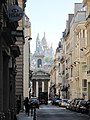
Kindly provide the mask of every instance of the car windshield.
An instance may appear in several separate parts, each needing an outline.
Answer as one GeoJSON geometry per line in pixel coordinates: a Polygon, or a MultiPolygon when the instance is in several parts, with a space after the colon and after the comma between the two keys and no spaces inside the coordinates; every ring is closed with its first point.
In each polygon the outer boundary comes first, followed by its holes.
{"type": "Polygon", "coordinates": [[[84,106],[86,105],[86,101],[81,101],[80,104],[84,106]]]}
{"type": "Polygon", "coordinates": [[[66,102],[69,100],[65,99],[62,101],[66,102]]]}
{"type": "Polygon", "coordinates": [[[35,98],[31,98],[30,101],[38,101],[38,98],[34,97],[35,98]]]}

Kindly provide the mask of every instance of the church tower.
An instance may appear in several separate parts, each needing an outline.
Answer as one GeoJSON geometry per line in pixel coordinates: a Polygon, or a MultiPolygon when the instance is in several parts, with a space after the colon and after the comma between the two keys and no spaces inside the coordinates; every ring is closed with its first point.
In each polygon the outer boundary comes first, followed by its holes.
{"type": "Polygon", "coordinates": [[[37,34],[36,43],[36,48],[35,55],[36,65],[36,69],[43,68],[44,62],[44,55],[41,43],[39,38],[39,34],[37,34]]]}
{"type": "MultiPolygon", "coordinates": [[[[31,82],[32,82],[32,91],[31,91],[33,96],[35,96],[39,98],[40,102],[42,102],[41,97],[42,94],[48,95],[46,96],[47,98],[48,101],[49,93],[49,89],[48,89],[50,86],[50,81],[49,83],[50,79],[50,74],[46,71],[48,70],[44,68],[45,62],[44,49],[42,45],[42,43],[39,38],[39,34],[37,34],[36,41],[36,48],[34,56],[35,62],[35,66],[33,70],[31,82]]],[[[44,33],[43,41],[44,42],[45,42],[45,46],[46,44],[46,43],[44,40],[45,40],[45,35],[44,33]]],[[[45,96],[44,99],[46,99],[45,96]]],[[[47,104],[46,102],[45,104],[47,104]]]]}
{"type": "Polygon", "coordinates": [[[44,50],[47,49],[48,45],[47,47],[46,35],[45,37],[45,33],[44,31],[44,35],[41,42],[42,46],[44,50]]]}

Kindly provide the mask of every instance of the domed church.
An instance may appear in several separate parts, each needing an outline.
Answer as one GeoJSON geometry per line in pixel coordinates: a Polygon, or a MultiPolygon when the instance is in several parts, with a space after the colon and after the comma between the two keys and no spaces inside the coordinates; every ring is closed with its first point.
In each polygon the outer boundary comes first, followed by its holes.
{"type": "Polygon", "coordinates": [[[41,41],[40,42],[39,35],[40,34],[37,34],[36,41],[36,49],[31,60],[31,70],[33,71],[32,74],[31,82],[32,86],[32,90],[31,91],[33,96],[39,97],[41,92],[46,92],[48,93],[48,97],[49,97],[49,93],[50,81],[50,76],[49,71],[53,62],[54,54],[52,46],[52,44],[50,48],[48,47],[45,35],[45,31],[44,34],[44,35],[41,41]]]}

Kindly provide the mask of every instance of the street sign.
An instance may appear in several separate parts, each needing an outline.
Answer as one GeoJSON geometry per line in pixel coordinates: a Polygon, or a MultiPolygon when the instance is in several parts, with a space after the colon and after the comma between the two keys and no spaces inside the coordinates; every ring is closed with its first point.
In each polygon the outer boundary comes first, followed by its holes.
{"type": "Polygon", "coordinates": [[[19,21],[23,16],[24,13],[22,8],[16,5],[13,5],[9,7],[8,12],[8,17],[11,22],[19,21]]]}

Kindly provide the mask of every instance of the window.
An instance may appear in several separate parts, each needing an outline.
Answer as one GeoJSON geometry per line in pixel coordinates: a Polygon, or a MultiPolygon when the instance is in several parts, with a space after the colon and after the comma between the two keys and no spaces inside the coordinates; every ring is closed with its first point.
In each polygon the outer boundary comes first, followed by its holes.
{"type": "Polygon", "coordinates": [[[38,67],[39,69],[42,65],[42,60],[40,59],[38,59],[38,67]]]}
{"type": "Polygon", "coordinates": [[[73,68],[71,68],[71,77],[73,77],[73,68]]]}
{"type": "Polygon", "coordinates": [[[87,79],[83,79],[82,82],[82,89],[83,91],[87,91],[87,79]]]}
{"type": "Polygon", "coordinates": [[[60,71],[60,62],[59,64],[59,73],[60,71]]]}
{"type": "Polygon", "coordinates": [[[85,30],[83,30],[83,38],[85,38],[85,30]]]}

